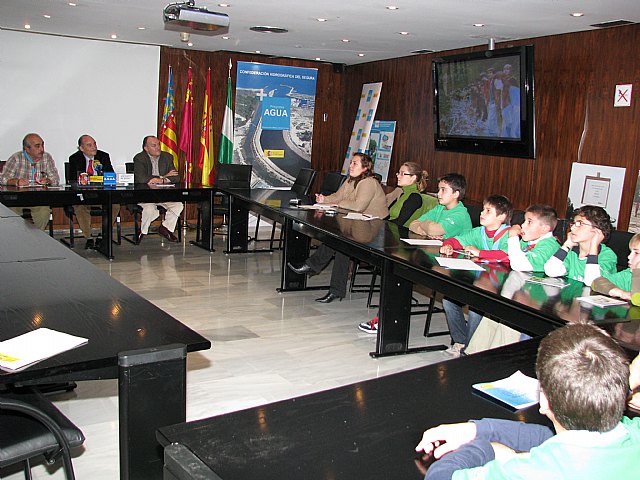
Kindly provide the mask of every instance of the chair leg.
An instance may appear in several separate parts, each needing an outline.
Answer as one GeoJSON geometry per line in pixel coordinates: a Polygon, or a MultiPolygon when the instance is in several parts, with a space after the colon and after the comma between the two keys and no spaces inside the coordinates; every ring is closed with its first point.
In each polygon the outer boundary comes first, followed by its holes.
{"type": "Polygon", "coordinates": [[[423,337],[433,337],[438,336],[449,335],[449,330],[430,333],[430,329],[432,318],[433,313],[436,313],[435,303],[436,297],[436,293],[434,290],[430,298],[428,310],[423,333],[423,337]]]}
{"type": "Polygon", "coordinates": [[[54,238],[53,223],[53,216],[52,212],[50,212],[49,217],[49,221],[48,225],[49,229],[49,233],[50,237],[54,238]]]}
{"type": "Polygon", "coordinates": [[[258,240],[258,233],[261,217],[262,216],[258,214],[255,228],[254,233],[254,242],[257,242],[258,240]]]}
{"type": "Polygon", "coordinates": [[[269,249],[272,250],[274,249],[274,243],[276,226],[276,222],[274,221],[272,225],[272,229],[270,237],[270,242],[269,249]]]}
{"type": "Polygon", "coordinates": [[[121,245],[122,235],[121,218],[119,214],[116,218],[116,223],[117,241],[115,242],[117,245],[121,245]]]}
{"type": "Polygon", "coordinates": [[[377,270],[374,270],[371,275],[371,280],[370,287],[368,295],[367,304],[367,308],[371,308],[372,299],[375,288],[375,283],[377,279],[377,270]]]}
{"type": "Polygon", "coordinates": [[[196,236],[195,241],[195,243],[199,243],[200,241],[200,232],[201,224],[202,210],[200,206],[198,204],[197,211],[196,236]]]}
{"type": "Polygon", "coordinates": [[[73,249],[75,245],[75,232],[73,219],[73,215],[69,216],[69,247],[73,249]]]}

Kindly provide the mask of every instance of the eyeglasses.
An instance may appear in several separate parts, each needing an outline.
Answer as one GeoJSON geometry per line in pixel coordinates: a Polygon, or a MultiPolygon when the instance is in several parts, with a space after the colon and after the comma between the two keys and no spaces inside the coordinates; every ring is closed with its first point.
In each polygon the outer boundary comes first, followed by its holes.
{"type": "Polygon", "coordinates": [[[574,227],[579,228],[583,226],[588,226],[593,227],[593,224],[587,223],[585,221],[577,220],[579,221],[572,222],[570,225],[570,227],[574,227]]]}
{"type": "Polygon", "coordinates": [[[411,176],[416,175],[411,173],[405,172],[397,172],[396,175],[399,176],[411,176]]]}

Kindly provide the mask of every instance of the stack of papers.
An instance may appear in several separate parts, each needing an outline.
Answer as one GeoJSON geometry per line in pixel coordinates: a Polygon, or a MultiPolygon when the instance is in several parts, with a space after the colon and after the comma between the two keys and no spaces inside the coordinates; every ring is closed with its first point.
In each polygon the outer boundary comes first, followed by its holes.
{"type": "Polygon", "coordinates": [[[27,367],[40,361],[87,343],[88,339],[71,335],[46,328],[40,328],[5,341],[0,342],[0,368],[7,371],[16,371],[27,367]]]}
{"type": "Polygon", "coordinates": [[[471,387],[482,396],[499,404],[513,410],[523,409],[538,403],[539,399],[539,388],[538,381],[534,378],[529,377],[518,371],[506,378],[497,381],[475,384],[471,387]]]}
{"type": "Polygon", "coordinates": [[[401,240],[406,243],[410,245],[421,246],[442,246],[442,242],[441,240],[429,239],[418,239],[402,238],[401,240]]]}
{"type": "Polygon", "coordinates": [[[346,215],[343,217],[347,219],[358,220],[368,221],[379,218],[378,216],[374,216],[362,213],[352,212],[351,212],[346,215]]]}
{"type": "Polygon", "coordinates": [[[532,276],[525,280],[526,282],[539,284],[553,286],[560,288],[563,288],[569,285],[563,278],[546,277],[532,276]]]}

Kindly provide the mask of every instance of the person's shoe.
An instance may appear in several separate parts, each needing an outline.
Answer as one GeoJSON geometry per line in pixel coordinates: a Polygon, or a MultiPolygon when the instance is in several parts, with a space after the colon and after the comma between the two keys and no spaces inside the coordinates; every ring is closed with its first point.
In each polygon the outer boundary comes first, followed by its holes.
{"type": "Polygon", "coordinates": [[[378,325],[379,317],[377,316],[371,320],[367,322],[363,322],[358,325],[358,328],[362,331],[366,333],[373,334],[377,334],[378,330],[378,325]]]}
{"type": "Polygon", "coordinates": [[[455,358],[457,358],[461,356],[465,347],[465,345],[460,343],[454,343],[453,345],[448,348],[445,352],[447,354],[455,358]]]}
{"type": "Polygon", "coordinates": [[[316,302],[323,303],[331,303],[333,300],[338,299],[341,301],[343,297],[339,296],[338,295],[331,292],[328,292],[325,296],[315,299],[316,302]]]}
{"type": "Polygon", "coordinates": [[[136,245],[139,245],[142,241],[145,235],[144,233],[140,232],[136,240],[136,245]]]}
{"type": "Polygon", "coordinates": [[[178,243],[179,242],[178,238],[163,225],[161,225],[158,230],[158,233],[161,235],[170,242],[174,243],[178,243]]]}
{"type": "Polygon", "coordinates": [[[300,266],[301,267],[296,267],[289,262],[287,262],[287,267],[291,270],[297,274],[300,274],[309,275],[314,273],[310,266],[305,263],[300,266]]]}
{"type": "Polygon", "coordinates": [[[93,249],[94,247],[94,241],[92,238],[88,238],[90,239],[87,239],[85,245],[85,249],[93,249]]]}
{"type": "Polygon", "coordinates": [[[102,237],[97,237],[95,240],[94,245],[94,249],[99,250],[102,244],[102,237]]]}

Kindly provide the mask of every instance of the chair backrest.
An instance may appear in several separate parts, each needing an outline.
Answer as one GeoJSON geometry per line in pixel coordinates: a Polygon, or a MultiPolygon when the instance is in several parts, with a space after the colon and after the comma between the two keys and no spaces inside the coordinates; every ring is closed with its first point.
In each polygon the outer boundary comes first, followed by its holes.
{"type": "Polygon", "coordinates": [[[470,216],[473,228],[480,226],[480,214],[482,210],[482,205],[466,204],[464,204],[467,209],[470,216]]]}
{"type": "Polygon", "coordinates": [[[382,175],[378,173],[374,173],[373,176],[375,178],[380,182],[382,182],[382,175]]]}
{"type": "Polygon", "coordinates": [[[251,186],[251,181],[252,165],[234,164],[221,164],[217,166],[216,187],[232,189],[249,189],[251,186]]]}
{"type": "Polygon", "coordinates": [[[65,162],[64,165],[65,182],[67,185],[71,184],[70,173],[70,162],[65,162]]]}
{"type": "Polygon", "coordinates": [[[329,195],[335,193],[345,181],[347,177],[338,172],[328,172],[324,177],[322,185],[319,192],[323,195],[329,195]]]}
{"type": "Polygon", "coordinates": [[[291,191],[296,193],[300,195],[308,195],[311,188],[315,179],[316,173],[315,169],[305,168],[301,168],[296,178],[294,183],[291,188],[291,191]]]}
{"type": "Polygon", "coordinates": [[[134,173],[134,168],[135,170],[134,163],[135,162],[126,162],[125,165],[125,172],[129,174],[134,173]]]}
{"type": "Polygon", "coordinates": [[[617,257],[617,268],[619,271],[627,268],[628,264],[629,246],[629,242],[634,233],[616,230],[612,230],[610,237],[607,242],[606,245],[613,250],[617,257]]]}
{"type": "Polygon", "coordinates": [[[513,210],[512,216],[510,224],[513,225],[520,225],[524,222],[524,218],[525,212],[521,210],[517,209],[513,210]]]}
{"type": "Polygon", "coordinates": [[[565,218],[559,218],[556,227],[553,232],[553,234],[558,240],[562,245],[566,239],[567,233],[568,227],[569,229],[570,220],[565,218]]]}

